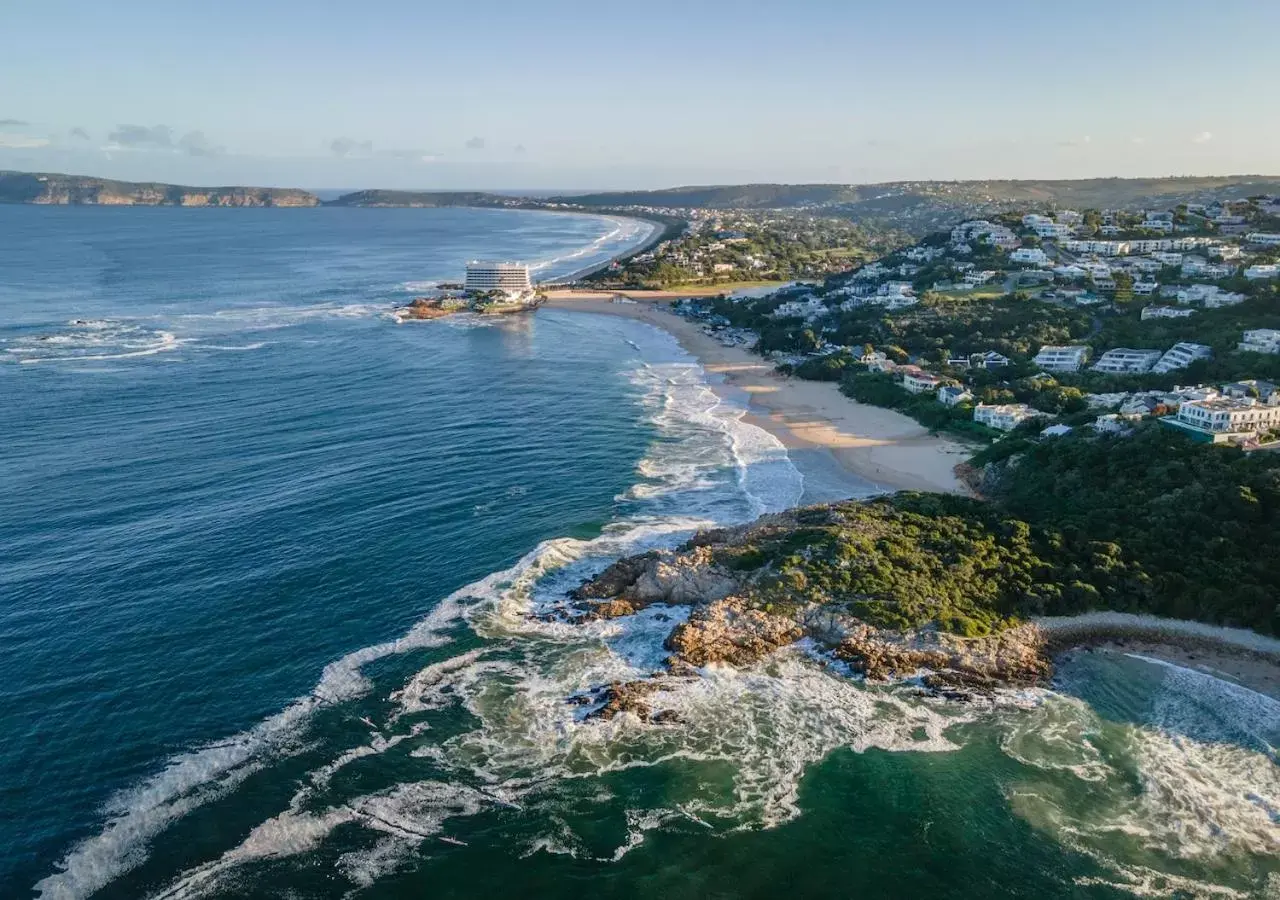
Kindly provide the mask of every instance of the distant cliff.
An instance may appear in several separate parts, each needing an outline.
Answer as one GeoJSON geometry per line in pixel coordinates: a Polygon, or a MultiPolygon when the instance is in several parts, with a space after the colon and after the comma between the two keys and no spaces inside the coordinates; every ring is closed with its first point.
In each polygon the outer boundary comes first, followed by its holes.
{"type": "Polygon", "coordinates": [[[32,173],[0,171],[0,203],[48,205],[131,205],[204,207],[209,206],[232,207],[314,207],[321,203],[316,196],[305,191],[287,188],[227,187],[195,187],[156,183],[134,183],[92,177],[47,173],[32,173]]]}

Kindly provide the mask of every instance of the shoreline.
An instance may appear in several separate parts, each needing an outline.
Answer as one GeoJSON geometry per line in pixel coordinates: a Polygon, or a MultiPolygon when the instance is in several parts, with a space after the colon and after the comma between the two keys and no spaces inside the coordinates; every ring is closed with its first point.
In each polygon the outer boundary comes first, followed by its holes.
{"type": "Polygon", "coordinates": [[[1092,611],[1073,616],[1039,617],[1031,620],[1046,637],[1046,652],[1053,659],[1075,651],[1120,653],[1152,659],[1241,686],[1280,701],[1280,640],[1243,629],[1149,615],[1106,611],[1092,611]]]}
{"type": "MultiPolygon", "coordinates": [[[[644,292],[625,303],[613,302],[617,293],[560,290],[547,293],[546,308],[620,316],[644,322],[667,332],[711,374],[719,377],[721,383],[712,382],[712,389],[727,387],[747,394],[749,421],[774,435],[790,451],[805,451],[828,454],[843,471],[867,486],[862,494],[914,490],[970,495],[969,490],[953,470],[971,455],[969,447],[957,441],[932,435],[920,424],[896,411],[860,404],[840,393],[835,383],[806,381],[776,374],[771,363],[740,347],[725,347],[696,325],[669,312],[666,302],[685,295],[674,292],[644,292]]],[[[852,483],[845,487],[848,496],[856,496],[852,483]]]]}

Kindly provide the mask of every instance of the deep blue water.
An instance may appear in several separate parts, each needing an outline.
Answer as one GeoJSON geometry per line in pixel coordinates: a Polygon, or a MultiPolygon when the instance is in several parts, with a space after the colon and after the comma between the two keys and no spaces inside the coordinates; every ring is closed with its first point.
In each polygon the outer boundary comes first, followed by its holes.
{"type": "Polygon", "coordinates": [[[518,559],[540,540],[596,527],[607,519],[649,437],[636,421],[634,388],[621,373],[622,338],[599,339],[571,317],[559,323],[512,318],[466,326],[396,326],[378,313],[413,296],[406,283],[458,277],[462,262],[478,254],[542,260],[579,250],[613,229],[601,219],[485,211],[320,210],[190,211],[0,207],[0,434],[0,548],[1,719],[7,727],[0,753],[4,808],[24,815],[0,817],[0,872],[28,888],[70,840],[93,827],[101,804],[175,750],[237,732],[309,690],[325,662],[404,630],[444,594],[518,559]]]}
{"type": "Polygon", "coordinates": [[[1118,655],[1086,654],[1063,668],[1058,691],[1017,692],[986,709],[920,700],[909,686],[867,687],[799,648],[746,672],[713,670],[661,693],[679,725],[585,722],[571,694],[651,673],[663,660],[662,639],[685,611],[653,608],[628,620],[564,625],[537,618],[582,577],[624,553],[676,543],[701,525],[738,522],[797,503],[807,484],[778,442],[750,424],[665,333],[623,319],[554,311],[397,325],[385,312],[428,281],[455,279],[469,256],[524,257],[550,278],[605,258],[639,234],[600,218],[479,210],[219,210],[0,207],[0,833],[0,896],[89,897],[597,896],[618,897],[926,896],[1086,897],[1202,895],[1213,885],[1257,895],[1280,880],[1279,704],[1203,674],[1118,655]]]}

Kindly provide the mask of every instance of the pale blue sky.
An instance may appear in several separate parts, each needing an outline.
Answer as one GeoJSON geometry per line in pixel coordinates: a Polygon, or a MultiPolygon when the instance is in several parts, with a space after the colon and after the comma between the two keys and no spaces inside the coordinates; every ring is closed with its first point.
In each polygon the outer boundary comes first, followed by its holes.
{"type": "Polygon", "coordinates": [[[1072,177],[1280,172],[1280,3],[1275,0],[1113,0],[944,2],[940,0],[790,0],[784,3],[653,0],[647,2],[368,0],[231,0],[198,4],[172,0],[0,0],[0,167],[197,183],[248,183],[310,187],[545,188],[647,187],[751,181],[878,181],[920,178],[1072,177]]]}

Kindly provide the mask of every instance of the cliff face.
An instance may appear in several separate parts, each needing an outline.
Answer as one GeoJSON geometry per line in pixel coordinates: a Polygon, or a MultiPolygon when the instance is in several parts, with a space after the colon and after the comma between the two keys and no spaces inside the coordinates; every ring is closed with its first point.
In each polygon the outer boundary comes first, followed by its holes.
{"type": "Polygon", "coordinates": [[[203,188],[155,183],[133,183],[83,176],[37,173],[0,172],[0,203],[47,205],[96,205],[263,207],[312,207],[320,205],[317,197],[303,190],[283,188],[228,187],[203,188]]]}

